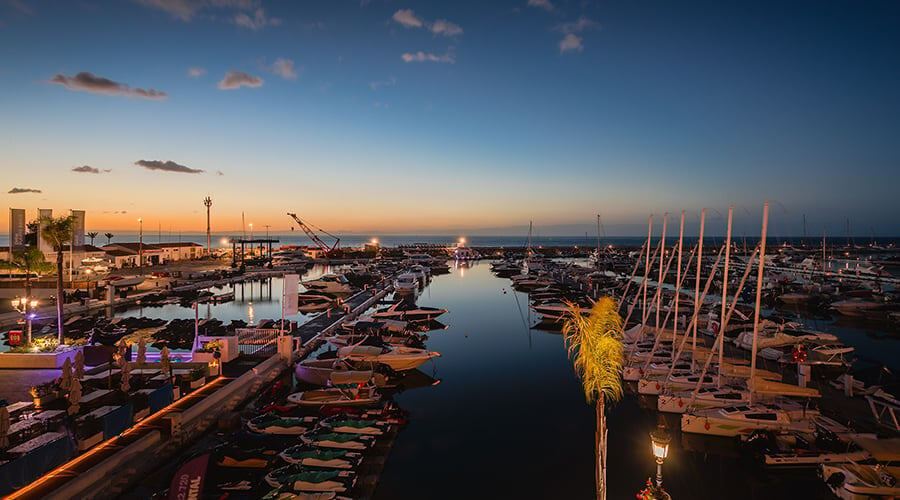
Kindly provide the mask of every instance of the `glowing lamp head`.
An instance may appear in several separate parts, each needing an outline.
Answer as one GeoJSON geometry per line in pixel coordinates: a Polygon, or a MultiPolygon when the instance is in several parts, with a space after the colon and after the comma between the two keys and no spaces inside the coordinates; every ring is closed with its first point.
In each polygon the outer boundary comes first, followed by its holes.
{"type": "Polygon", "coordinates": [[[661,425],[650,434],[652,451],[655,458],[660,463],[667,457],[669,445],[671,439],[670,436],[664,427],[661,425]]]}
{"type": "Polygon", "coordinates": [[[39,301],[35,299],[30,302],[30,306],[32,309],[37,307],[39,303],[39,301]]]}
{"type": "Polygon", "coordinates": [[[223,246],[227,246],[229,243],[229,242],[228,238],[223,238],[220,240],[220,244],[223,246]]]}
{"type": "Polygon", "coordinates": [[[464,237],[460,237],[459,239],[459,243],[461,244],[465,244],[466,242],[466,238],[464,237]]]}
{"type": "Polygon", "coordinates": [[[372,238],[371,240],[371,244],[376,245],[379,243],[377,238],[372,238]]]}
{"type": "Polygon", "coordinates": [[[21,300],[18,298],[16,298],[11,301],[13,307],[16,308],[20,306],[21,300]]]}

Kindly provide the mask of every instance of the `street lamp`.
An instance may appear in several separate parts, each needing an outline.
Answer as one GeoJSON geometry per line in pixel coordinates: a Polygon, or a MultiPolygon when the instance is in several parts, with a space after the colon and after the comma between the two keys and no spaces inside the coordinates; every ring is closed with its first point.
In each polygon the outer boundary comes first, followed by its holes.
{"type": "Polygon", "coordinates": [[[32,320],[34,317],[34,311],[37,307],[39,302],[36,298],[22,297],[17,297],[11,301],[13,308],[20,313],[24,315],[26,324],[26,345],[30,345],[32,336],[32,320]]]}
{"type": "Polygon", "coordinates": [[[651,445],[652,451],[657,463],[657,467],[656,486],[658,489],[662,487],[662,465],[668,453],[669,445],[671,439],[670,436],[663,425],[659,425],[657,429],[650,433],[651,445]]]}
{"type": "Polygon", "coordinates": [[[251,256],[255,255],[254,254],[253,239],[253,223],[249,223],[250,233],[251,256]]]}

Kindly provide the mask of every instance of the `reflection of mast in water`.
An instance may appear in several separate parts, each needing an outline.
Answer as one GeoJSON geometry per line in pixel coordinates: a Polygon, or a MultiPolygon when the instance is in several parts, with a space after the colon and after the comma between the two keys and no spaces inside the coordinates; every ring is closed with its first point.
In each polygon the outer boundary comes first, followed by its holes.
{"type": "Polygon", "coordinates": [[[253,303],[251,300],[248,305],[248,321],[250,325],[254,325],[254,312],[253,303]]]}

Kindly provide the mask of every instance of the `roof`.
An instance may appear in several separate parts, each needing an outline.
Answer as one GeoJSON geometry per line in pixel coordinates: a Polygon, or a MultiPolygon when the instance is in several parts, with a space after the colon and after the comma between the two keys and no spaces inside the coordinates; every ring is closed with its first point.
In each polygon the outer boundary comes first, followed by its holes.
{"type": "Polygon", "coordinates": [[[117,257],[135,256],[137,254],[130,252],[121,250],[109,249],[111,250],[106,250],[106,254],[110,256],[117,257]]]}
{"type": "Polygon", "coordinates": [[[116,248],[137,253],[141,251],[146,252],[160,251],[163,249],[156,245],[147,243],[131,242],[119,242],[121,243],[108,244],[101,249],[108,252],[108,251],[116,248]]]}
{"type": "Polygon", "coordinates": [[[171,243],[160,243],[153,245],[155,246],[165,248],[190,247],[203,247],[197,243],[191,242],[173,242],[171,243]]]}
{"type": "MultiPolygon", "coordinates": [[[[89,244],[85,244],[80,251],[87,252],[103,252],[106,251],[102,248],[94,246],[89,244]]],[[[65,251],[69,251],[69,245],[64,245],[63,250],[65,251]]]]}

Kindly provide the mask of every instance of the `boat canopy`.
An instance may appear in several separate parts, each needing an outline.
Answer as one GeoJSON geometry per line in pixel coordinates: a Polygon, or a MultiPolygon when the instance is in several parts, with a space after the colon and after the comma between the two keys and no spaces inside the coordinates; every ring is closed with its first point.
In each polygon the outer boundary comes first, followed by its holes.
{"type": "Polygon", "coordinates": [[[879,462],[887,462],[900,461],[900,438],[880,439],[862,436],[852,436],[851,434],[850,439],[863,449],[867,451],[879,462]]]}
{"type": "Polygon", "coordinates": [[[804,388],[796,385],[784,383],[758,377],[754,379],[754,392],[761,394],[790,396],[799,397],[822,397],[817,389],[808,387],[804,388]]]}
{"type": "Polygon", "coordinates": [[[372,378],[373,374],[372,370],[364,371],[351,371],[333,370],[330,376],[331,382],[336,385],[362,384],[367,382],[372,378]]]}

